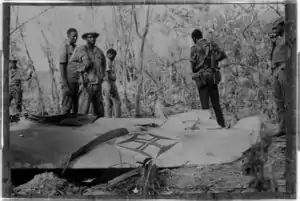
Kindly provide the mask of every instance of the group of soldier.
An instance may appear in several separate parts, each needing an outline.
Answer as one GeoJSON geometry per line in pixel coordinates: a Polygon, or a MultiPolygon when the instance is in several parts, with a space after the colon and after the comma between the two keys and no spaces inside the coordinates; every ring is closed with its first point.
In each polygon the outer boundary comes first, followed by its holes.
{"type": "MultiPolygon", "coordinates": [[[[60,54],[60,68],[62,84],[62,92],[63,98],[62,103],[63,109],[63,113],[78,113],[79,107],[85,115],[89,112],[91,104],[94,115],[109,117],[121,117],[121,104],[117,88],[115,83],[116,79],[115,66],[114,62],[117,55],[116,49],[108,49],[105,56],[101,49],[95,45],[100,33],[92,32],[85,33],[81,36],[87,43],[83,45],[77,46],[78,31],[71,27],[67,32],[68,42],[61,47],[60,54]]],[[[191,61],[192,78],[196,84],[200,98],[201,106],[203,110],[209,110],[209,98],[215,113],[217,121],[221,128],[229,128],[225,123],[224,118],[220,104],[218,85],[221,79],[221,75],[219,71],[219,62],[223,60],[227,57],[224,51],[219,48],[218,45],[211,40],[204,39],[201,30],[195,29],[191,35],[194,44],[191,48],[190,63],[191,61]]],[[[286,134],[285,119],[284,115],[286,104],[285,96],[286,86],[286,80],[284,70],[290,55],[286,54],[290,52],[289,48],[294,39],[287,39],[284,32],[285,28],[285,23],[284,18],[280,17],[272,23],[272,31],[269,38],[272,42],[272,51],[271,55],[272,67],[272,73],[274,80],[274,93],[278,122],[278,130],[274,136],[281,136],[286,134]]],[[[11,77],[10,100],[16,99],[18,110],[21,110],[22,98],[22,91],[20,82],[13,78],[14,73],[11,73],[11,77]],[[14,86],[18,90],[11,90],[14,86]]],[[[16,71],[16,60],[11,60],[11,72],[16,71]]],[[[31,75],[25,79],[30,79],[31,75]]]]}
{"type": "MultiPolygon", "coordinates": [[[[82,38],[86,44],[77,46],[76,44],[78,37],[78,31],[73,28],[67,29],[67,42],[64,43],[60,49],[59,54],[60,71],[61,79],[62,102],[61,102],[63,114],[69,114],[70,113],[77,114],[78,112],[86,114],[90,113],[90,108],[92,105],[92,111],[95,116],[104,117],[113,117],[117,118],[121,116],[121,104],[119,95],[116,84],[115,59],[117,55],[117,51],[115,49],[111,48],[106,51],[106,56],[100,48],[96,46],[96,41],[99,36],[99,33],[93,32],[83,33],[82,38]]],[[[23,75],[17,65],[17,59],[12,58],[10,61],[10,74],[9,97],[9,101],[15,100],[17,112],[22,112],[22,97],[23,93],[22,86],[22,81],[27,81],[31,79],[32,75],[32,71],[26,76],[23,75]]]]}
{"type": "Polygon", "coordinates": [[[66,114],[72,112],[76,114],[80,108],[80,113],[88,114],[91,106],[94,115],[102,117],[112,117],[112,115],[117,118],[121,116],[121,104],[116,84],[115,57],[116,59],[117,54],[116,50],[111,48],[106,51],[106,56],[100,48],[96,46],[96,41],[99,36],[99,33],[93,32],[84,33],[81,38],[85,40],[86,44],[78,46],[76,44],[78,36],[78,31],[71,27],[67,32],[68,42],[63,45],[60,51],[60,65],[62,93],[62,103],[63,113],[66,114]]]}
{"type": "MultiPolygon", "coordinates": [[[[215,113],[218,124],[223,128],[229,128],[225,123],[222,111],[220,106],[220,102],[218,88],[218,84],[221,79],[218,63],[226,58],[226,53],[217,46],[213,41],[204,39],[203,40],[202,33],[198,28],[191,33],[194,44],[191,48],[191,56],[190,60],[191,62],[192,78],[196,83],[200,98],[202,109],[205,110],[209,109],[209,99],[210,99],[215,113]]],[[[271,69],[274,82],[274,95],[276,107],[277,119],[277,130],[274,135],[274,137],[279,137],[286,134],[285,114],[286,106],[286,90],[287,86],[286,82],[285,69],[287,67],[287,63],[290,58],[291,46],[295,41],[295,37],[288,37],[285,33],[285,27],[287,25],[283,17],[280,17],[271,23],[272,31],[269,32],[270,40],[272,41],[271,62],[271,69]]]]}

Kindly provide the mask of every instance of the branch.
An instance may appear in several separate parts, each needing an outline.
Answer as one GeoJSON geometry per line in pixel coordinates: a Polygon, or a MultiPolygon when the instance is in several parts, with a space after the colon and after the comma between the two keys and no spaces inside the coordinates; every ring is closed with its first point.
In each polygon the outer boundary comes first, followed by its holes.
{"type": "Polygon", "coordinates": [[[148,32],[149,28],[149,24],[150,10],[150,5],[148,5],[147,10],[145,28],[143,36],[143,38],[145,38],[148,32]]]}
{"type": "Polygon", "coordinates": [[[254,23],[255,19],[254,16],[252,20],[244,29],[243,28],[242,34],[244,38],[250,46],[252,50],[252,51],[255,56],[257,60],[257,62],[259,62],[259,58],[257,54],[256,53],[256,48],[254,46],[249,40],[246,35],[246,30],[254,23]]]}
{"type": "Polygon", "coordinates": [[[135,8],[135,6],[132,6],[132,7],[134,18],[136,30],[136,34],[137,34],[139,38],[142,38],[141,34],[139,32],[138,27],[137,16],[135,8]]]}
{"type": "Polygon", "coordinates": [[[34,16],[31,18],[22,23],[10,32],[10,34],[12,34],[20,28],[24,26],[24,25],[37,18],[51,9],[55,7],[53,6],[50,7],[46,9],[43,10],[45,11],[40,12],[38,15],[34,16]]]}
{"type": "Polygon", "coordinates": [[[276,12],[277,15],[281,16],[281,14],[279,10],[270,5],[267,5],[268,7],[272,9],[272,10],[276,12]]]}

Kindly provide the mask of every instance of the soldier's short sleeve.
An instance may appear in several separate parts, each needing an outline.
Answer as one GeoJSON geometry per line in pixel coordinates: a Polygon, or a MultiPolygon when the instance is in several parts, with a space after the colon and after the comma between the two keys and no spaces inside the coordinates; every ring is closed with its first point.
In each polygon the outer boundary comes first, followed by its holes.
{"type": "Polygon", "coordinates": [[[69,62],[81,62],[82,55],[82,51],[80,50],[83,49],[79,46],[75,48],[69,60],[69,62]]]}
{"type": "Polygon", "coordinates": [[[69,62],[67,60],[67,48],[65,43],[64,46],[63,44],[59,51],[59,62],[62,64],[69,62]]]}

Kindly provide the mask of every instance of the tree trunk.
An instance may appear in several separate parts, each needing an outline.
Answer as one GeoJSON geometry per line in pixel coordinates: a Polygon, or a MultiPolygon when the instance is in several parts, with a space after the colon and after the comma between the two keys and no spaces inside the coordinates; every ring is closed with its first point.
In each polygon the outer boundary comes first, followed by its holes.
{"type": "MultiPolygon", "coordinates": [[[[286,138],[287,142],[286,149],[286,192],[295,198],[296,198],[296,111],[296,77],[297,73],[296,60],[297,55],[296,50],[296,46],[297,44],[295,40],[291,48],[291,57],[288,61],[288,66],[287,64],[286,72],[287,82],[287,87],[293,90],[287,90],[286,98],[287,102],[286,119],[286,123],[287,133],[286,138]]],[[[292,20],[295,27],[297,23],[296,20],[296,5],[298,4],[292,3],[287,3],[285,7],[286,20],[292,20]]],[[[292,34],[291,33],[290,29],[286,26],[286,33],[288,36],[292,34]]]]}
{"type": "Polygon", "coordinates": [[[134,15],[136,30],[137,35],[139,36],[142,41],[140,49],[139,61],[139,65],[138,68],[140,73],[139,76],[137,83],[138,87],[136,97],[135,104],[136,102],[136,117],[140,117],[140,100],[143,87],[144,71],[144,49],[147,33],[148,35],[149,24],[150,6],[147,6],[146,22],[145,29],[143,35],[140,35],[139,31],[138,30],[138,26],[136,12],[134,9],[134,15]]]}

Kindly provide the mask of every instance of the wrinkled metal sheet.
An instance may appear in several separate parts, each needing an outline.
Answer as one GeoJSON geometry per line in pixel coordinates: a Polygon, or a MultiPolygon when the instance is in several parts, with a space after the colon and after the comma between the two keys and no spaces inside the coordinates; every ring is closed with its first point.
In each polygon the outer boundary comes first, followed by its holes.
{"type": "Polygon", "coordinates": [[[142,132],[136,132],[136,124],[150,124],[154,122],[158,124],[162,124],[161,120],[145,119],[109,119],[101,118],[92,124],[88,122],[84,125],[78,127],[60,126],[34,122],[22,119],[18,124],[11,125],[11,147],[13,160],[13,164],[21,165],[26,164],[31,167],[48,167],[60,167],[68,161],[73,153],[77,153],[85,146],[88,150],[69,161],[68,168],[86,168],[137,167],[139,162],[148,157],[155,158],[156,164],[160,167],[166,167],[179,166],[186,163],[202,165],[216,163],[229,162],[237,158],[255,142],[259,134],[260,124],[260,117],[250,117],[243,119],[232,129],[219,129],[215,121],[210,119],[207,114],[200,111],[193,111],[191,112],[172,116],[166,123],[159,127],[142,132]],[[123,128],[128,130],[128,134],[126,134],[111,138],[103,136],[104,133],[119,128],[123,128]],[[197,120],[198,125],[194,125],[197,120]]]}

